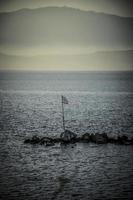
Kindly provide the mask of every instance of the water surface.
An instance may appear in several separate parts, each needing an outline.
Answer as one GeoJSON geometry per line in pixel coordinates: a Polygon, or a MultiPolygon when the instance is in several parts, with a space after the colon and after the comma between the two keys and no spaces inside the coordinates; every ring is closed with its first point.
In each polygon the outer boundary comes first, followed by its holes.
{"type": "Polygon", "coordinates": [[[124,134],[133,137],[133,73],[125,72],[96,72],[64,73],[14,72],[15,73],[0,72],[0,100],[1,104],[0,111],[0,183],[1,199],[16,199],[20,200],[27,199],[36,199],[40,200],[61,199],[132,199],[133,195],[133,147],[109,144],[105,145],[85,144],[78,144],[74,146],[60,146],[59,144],[52,147],[26,145],[23,142],[25,138],[35,135],[42,136],[59,136],[62,131],[61,94],[66,96],[69,102],[65,107],[65,117],[66,127],[79,135],[86,132],[93,133],[106,133],[114,137],[124,134]]]}

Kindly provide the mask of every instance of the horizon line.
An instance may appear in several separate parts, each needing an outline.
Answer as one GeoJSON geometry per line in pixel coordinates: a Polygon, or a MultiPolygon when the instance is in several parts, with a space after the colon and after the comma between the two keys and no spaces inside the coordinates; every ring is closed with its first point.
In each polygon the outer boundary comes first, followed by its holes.
{"type": "Polygon", "coordinates": [[[102,73],[106,72],[104,73],[109,72],[133,72],[132,68],[131,70],[121,69],[123,70],[113,70],[115,69],[109,70],[45,70],[33,69],[35,70],[31,69],[32,70],[28,69],[27,70],[25,69],[0,69],[0,73],[3,72],[10,72],[8,73],[12,72],[10,73],[15,72],[33,72],[37,73],[37,72],[52,73],[59,73],[57,72],[64,73],[81,73],[92,72],[96,73],[94,72],[104,72],[102,73]]]}

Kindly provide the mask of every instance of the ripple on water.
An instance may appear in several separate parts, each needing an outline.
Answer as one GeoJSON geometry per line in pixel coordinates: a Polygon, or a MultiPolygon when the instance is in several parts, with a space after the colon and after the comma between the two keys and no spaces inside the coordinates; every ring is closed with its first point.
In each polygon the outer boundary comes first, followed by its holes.
{"type": "Polygon", "coordinates": [[[129,136],[133,135],[133,95],[131,73],[129,83],[125,75],[117,73],[112,75],[104,73],[98,74],[99,73],[89,75],[88,73],[75,75],[75,73],[69,74],[56,74],[56,78],[54,74],[38,74],[39,80],[34,73],[29,77],[28,73],[23,77],[21,76],[15,80],[9,76],[10,80],[4,80],[0,73],[0,99],[1,103],[0,112],[0,199],[19,200],[48,200],[55,199],[59,200],[72,199],[76,200],[117,199],[133,199],[133,146],[125,146],[109,144],[105,145],[85,144],[80,144],[64,146],[56,145],[51,147],[47,147],[35,145],[35,146],[23,144],[25,137],[32,137],[33,135],[44,136],[58,136],[62,131],[62,126],[61,100],[60,95],[66,95],[69,100],[69,105],[65,105],[65,115],[66,127],[79,135],[86,132],[93,133],[104,133],[115,136],[125,134],[129,136]]]}

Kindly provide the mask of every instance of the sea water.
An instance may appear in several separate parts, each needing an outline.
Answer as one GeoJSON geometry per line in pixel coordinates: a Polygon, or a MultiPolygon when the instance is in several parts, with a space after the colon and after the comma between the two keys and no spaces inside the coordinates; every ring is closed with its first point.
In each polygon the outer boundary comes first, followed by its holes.
{"type": "Polygon", "coordinates": [[[129,146],[109,144],[104,145],[88,144],[80,144],[64,146],[57,144],[51,147],[46,147],[39,145],[32,145],[24,144],[24,139],[32,137],[33,135],[54,137],[59,136],[62,131],[62,122],[61,95],[64,95],[68,100],[69,104],[64,105],[65,119],[65,124],[66,128],[80,135],[87,133],[107,133],[109,136],[116,137],[123,134],[133,138],[133,72],[36,72],[3,72],[0,72],[0,199],[23,200],[72,199],[76,200],[97,199],[133,199],[133,146],[129,146]]]}

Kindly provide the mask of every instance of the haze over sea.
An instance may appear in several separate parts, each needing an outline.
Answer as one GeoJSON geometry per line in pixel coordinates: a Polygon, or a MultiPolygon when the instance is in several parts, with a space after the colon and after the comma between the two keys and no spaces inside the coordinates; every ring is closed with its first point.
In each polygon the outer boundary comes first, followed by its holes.
{"type": "Polygon", "coordinates": [[[65,116],[66,128],[71,130],[80,135],[84,133],[106,133],[111,136],[116,137],[123,134],[129,137],[133,137],[133,72],[37,72],[0,72],[0,173],[0,200],[8,199],[27,200],[76,199],[84,200],[91,199],[133,199],[133,146],[106,144],[102,145],[90,144],[77,144],[74,146],[69,145],[64,147],[57,144],[51,147],[47,147],[36,145],[35,146],[24,144],[24,139],[33,135],[42,136],[59,136],[62,131],[61,94],[68,98],[69,104],[65,105],[65,116]]]}

